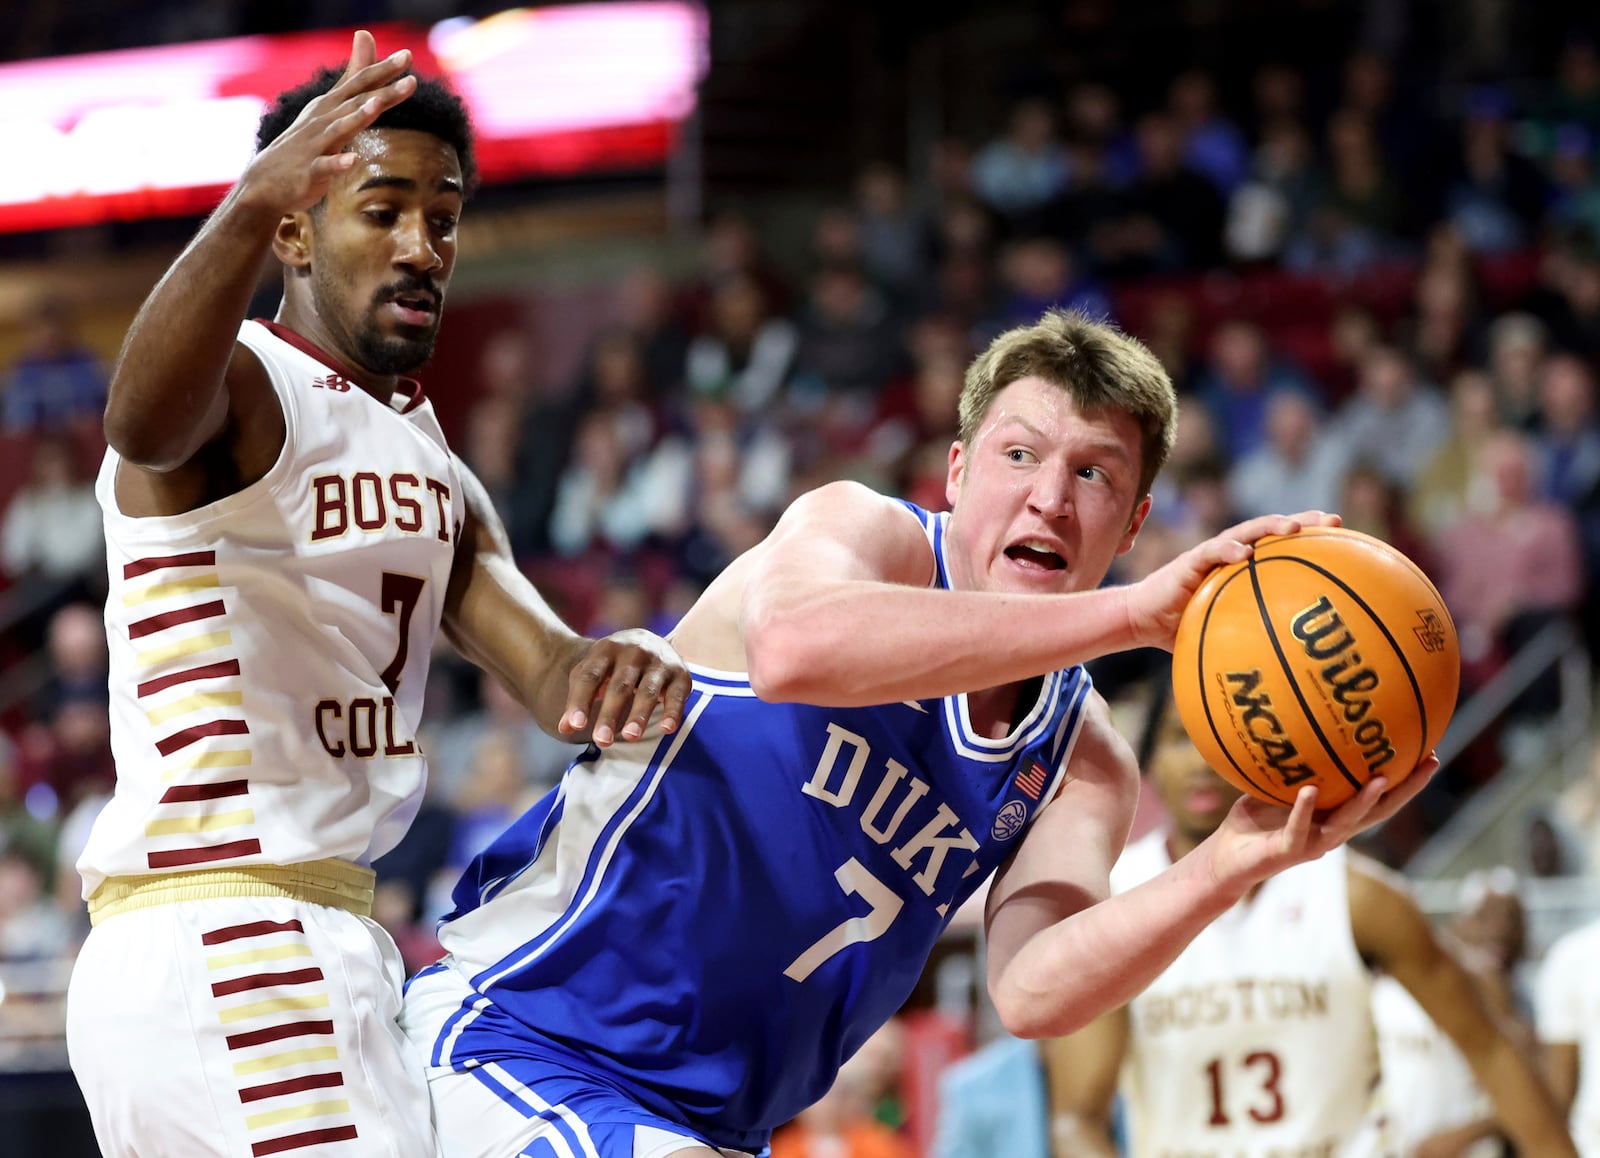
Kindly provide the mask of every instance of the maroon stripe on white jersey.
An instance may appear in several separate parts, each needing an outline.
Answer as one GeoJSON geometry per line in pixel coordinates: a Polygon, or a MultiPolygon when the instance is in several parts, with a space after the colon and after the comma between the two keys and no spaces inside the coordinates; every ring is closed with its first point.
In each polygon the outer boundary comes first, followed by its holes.
{"type": "Polygon", "coordinates": [[[246,721],[237,719],[220,719],[185,728],[157,742],[156,747],[161,756],[168,756],[204,738],[223,735],[249,734],[249,728],[246,721]]]}
{"type": "Polygon", "coordinates": [[[229,1049],[239,1049],[304,1036],[332,1036],[335,1031],[332,1020],[298,1021],[230,1035],[225,1039],[229,1049]]]}
{"type": "Polygon", "coordinates": [[[355,1139],[358,1132],[353,1124],[299,1133],[252,1144],[252,1153],[255,1158],[320,1144],[355,1139]]]}
{"type": "Polygon", "coordinates": [[[159,799],[158,803],[174,803],[212,800],[248,794],[249,781],[240,779],[206,784],[179,785],[169,788],[159,799]]]}
{"type": "Polygon", "coordinates": [[[212,846],[180,849],[149,853],[147,858],[150,869],[165,869],[261,854],[261,845],[259,840],[253,838],[212,846]]]}
{"type": "Polygon", "coordinates": [[[241,1101],[247,1103],[264,1099],[308,1090],[338,1087],[344,1085],[342,1074],[337,1072],[313,1074],[241,1089],[239,1093],[241,1101]]]}
{"type": "Polygon", "coordinates": [[[153,694],[180,683],[206,679],[240,675],[240,666],[237,658],[172,673],[139,683],[136,690],[138,696],[142,697],[153,694]]]}
{"type": "Polygon", "coordinates": [[[128,629],[130,639],[139,639],[174,626],[225,615],[225,608],[222,600],[214,600],[206,603],[159,613],[131,623],[128,629]]]}
{"type": "Polygon", "coordinates": [[[324,975],[320,968],[310,967],[302,969],[272,973],[255,974],[215,983],[211,986],[214,997],[221,997],[260,988],[307,984],[323,980],[324,975]]]}
{"type": "Polygon", "coordinates": [[[212,946],[243,938],[261,936],[279,932],[293,932],[304,933],[303,924],[297,919],[282,921],[258,921],[219,929],[203,934],[201,940],[203,945],[212,946]]]}
{"type": "Polygon", "coordinates": [[[148,557],[132,561],[123,566],[124,579],[132,579],[150,572],[167,568],[183,567],[212,566],[216,564],[216,551],[201,551],[173,555],[148,557]]]}

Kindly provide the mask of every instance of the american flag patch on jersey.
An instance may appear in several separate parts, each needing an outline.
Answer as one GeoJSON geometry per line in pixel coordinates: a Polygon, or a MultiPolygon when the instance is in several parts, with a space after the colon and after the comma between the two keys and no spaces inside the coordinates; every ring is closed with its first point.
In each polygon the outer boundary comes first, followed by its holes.
{"type": "Polygon", "coordinates": [[[1016,786],[1031,800],[1038,801],[1046,783],[1049,778],[1049,773],[1043,765],[1037,762],[1032,762],[1028,770],[1018,775],[1015,782],[1016,786]]]}

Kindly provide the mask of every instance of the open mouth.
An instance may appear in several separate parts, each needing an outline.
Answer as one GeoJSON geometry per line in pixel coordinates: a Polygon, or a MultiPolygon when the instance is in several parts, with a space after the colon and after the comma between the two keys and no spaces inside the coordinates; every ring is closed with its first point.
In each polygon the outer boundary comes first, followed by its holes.
{"type": "Polygon", "coordinates": [[[1005,549],[1006,556],[1013,561],[1027,568],[1045,571],[1058,571],[1066,569],[1066,562],[1062,555],[1042,544],[1025,542],[1010,546],[1005,549]]]}
{"type": "Polygon", "coordinates": [[[402,324],[414,326],[427,326],[432,325],[437,315],[438,308],[436,299],[426,294],[406,294],[390,299],[387,305],[393,316],[402,324]]]}

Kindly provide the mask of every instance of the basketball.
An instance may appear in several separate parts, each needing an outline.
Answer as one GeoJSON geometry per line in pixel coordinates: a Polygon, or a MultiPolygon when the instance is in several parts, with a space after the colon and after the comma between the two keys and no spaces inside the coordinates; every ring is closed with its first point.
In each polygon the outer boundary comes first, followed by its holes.
{"type": "Polygon", "coordinates": [[[1178,713],[1190,738],[1217,772],[1249,795],[1288,807],[1304,784],[1318,785],[1318,810],[1336,806],[1354,795],[1369,778],[1381,773],[1392,786],[1407,777],[1441,739],[1456,703],[1460,663],[1456,629],[1438,591],[1412,560],[1379,539],[1341,528],[1315,527],[1292,535],[1261,538],[1248,560],[1218,568],[1206,578],[1185,609],[1175,640],[1172,681],[1178,713]]]}

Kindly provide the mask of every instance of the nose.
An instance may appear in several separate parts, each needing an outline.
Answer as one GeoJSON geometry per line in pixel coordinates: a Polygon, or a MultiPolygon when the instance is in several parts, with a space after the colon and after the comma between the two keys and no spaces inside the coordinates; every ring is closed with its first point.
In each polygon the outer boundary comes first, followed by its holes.
{"type": "Polygon", "coordinates": [[[1072,473],[1063,463],[1046,462],[1034,474],[1028,500],[1029,509],[1043,518],[1056,519],[1069,515],[1072,510],[1072,473]]]}
{"type": "Polygon", "coordinates": [[[395,250],[394,265],[413,271],[430,273],[443,267],[443,259],[435,246],[423,214],[406,214],[397,222],[394,234],[395,250]]]}

